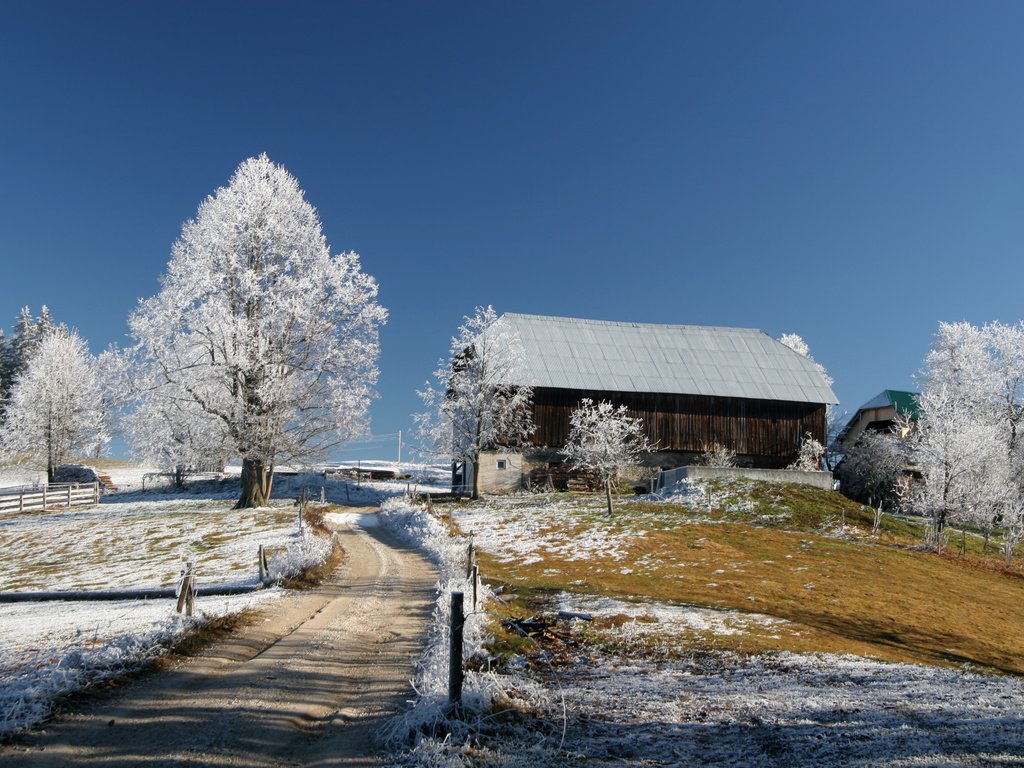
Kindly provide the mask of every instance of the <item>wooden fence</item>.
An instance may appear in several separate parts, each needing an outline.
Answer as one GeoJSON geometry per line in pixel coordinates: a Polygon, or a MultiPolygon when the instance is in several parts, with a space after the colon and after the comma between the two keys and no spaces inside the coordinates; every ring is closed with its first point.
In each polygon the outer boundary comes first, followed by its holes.
{"type": "Polygon", "coordinates": [[[73,483],[51,484],[40,486],[26,486],[11,488],[0,488],[0,514],[88,506],[98,504],[100,495],[99,482],[91,483],[73,483]]]}

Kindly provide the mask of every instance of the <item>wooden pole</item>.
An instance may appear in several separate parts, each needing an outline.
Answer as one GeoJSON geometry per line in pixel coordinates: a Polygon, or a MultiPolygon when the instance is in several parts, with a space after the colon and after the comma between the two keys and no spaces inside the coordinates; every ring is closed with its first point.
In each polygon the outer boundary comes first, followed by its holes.
{"type": "Polygon", "coordinates": [[[462,661],[463,649],[463,632],[464,622],[463,607],[464,595],[460,592],[452,592],[451,597],[451,621],[449,651],[449,672],[448,701],[451,708],[456,709],[461,706],[463,677],[462,661]]]}
{"type": "Polygon", "coordinates": [[[43,508],[45,509],[47,506],[47,496],[48,484],[43,484],[43,508]]]}
{"type": "Polygon", "coordinates": [[[473,594],[472,610],[475,612],[478,607],[478,593],[479,573],[478,566],[474,563],[471,574],[473,594]]]}
{"type": "Polygon", "coordinates": [[[268,580],[266,569],[266,559],[263,546],[261,543],[258,548],[258,577],[261,584],[266,584],[268,580]]]}
{"type": "Polygon", "coordinates": [[[474,546],[472,541],[468,544],[467,559],[467,579],[471,574],[473,568],[475,564],[475,559],[474,546]]]}
{"type": "Polygon", "coordinates": [[[192,563],[187,563],[184,570],[179,586],[176,608],[176,612],[180,614],[186,606],[187,600],[187,596],[191,588],[192,563]]]}

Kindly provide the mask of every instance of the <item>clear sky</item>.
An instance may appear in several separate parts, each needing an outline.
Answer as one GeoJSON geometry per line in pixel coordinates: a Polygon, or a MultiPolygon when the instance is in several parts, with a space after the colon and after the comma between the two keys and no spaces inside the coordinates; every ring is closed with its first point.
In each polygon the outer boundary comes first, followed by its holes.
{"type": "Polygon", "coordinates": [[[0,326],[11,329],[20,306],[49,304],[56,318],[78,328],[95,350],[126,341],[126,318],[138,298],[154,294],[181,225],[245,158],[265,151],[294,174],[319,212],[333,249],[359,251],[392,316],[382,335],[380,398],[373,408],[375,434],[408,431],[419,403],[414,391],[429,375],[462,317],[480,303],[511,311],[630,321],[757,327],[772,335],[799,332],[835,379],[835,392],[850,412],[883,388],[909,388],[939,320],[1020,321],[1024,235],[1024,2],[991,2],[583,2],[138,2],[0,0],[0,326]]]}

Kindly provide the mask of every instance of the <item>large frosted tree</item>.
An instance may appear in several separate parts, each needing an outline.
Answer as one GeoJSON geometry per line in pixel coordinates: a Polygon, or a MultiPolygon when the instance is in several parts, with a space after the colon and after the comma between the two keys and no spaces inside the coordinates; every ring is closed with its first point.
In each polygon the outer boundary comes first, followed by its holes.
{"type": "Polygon", "coordinates": [[[995,322],[981,327],[963,322],[941,323],[922,370],[919,426],[912,436],[914,459],[925,481],[915,485],[911,504],[933,520],[933,547],[942,547],[941,531],[951,522],[969,522],[986,527],[994,520],[1002,520],[1004,528],[1017,526],[1024,513],[1024,464],[1021,453],[1020,437],[1024,408],[1024,323],[1010,326],[995,322]]]}
{"type": "Polygon", "coordinates": [[[56,468],[78,453],[92,452],[106,442],[102,404],[102,393],[95,362],[81,337],[75,332],[62,329],[49,332],[39,341],[25,369],[16,376],[11,391],[3,432],[0,436],[3,452],[12,458],[46,468],[48,480],[52,482],[56,468]]]}
{"type": "Polygon", "coordinates": [[[185,223],[156,296],[141,302],[129,320],[143,367],[139,378],[147,384],[144,408],[206,445],[189,447],[193,456],[225,445],[242,460],[242,488],[238,508],[263,506],[269,497],[274,463],[307,460],[323,455],[326,449],[363,432],[377,374],[378,331],[387,313],[376,301],[377,284],[362,268],[356,252],[331,254],[317,214],[292,175],[263,155],[242,162],[229,183],[202,202],[195,219],[185,223]]]}
{"type": "Polygon", "coordinates": [[[532,387],[526,382],[522,367],[523,345],[516,331],[489,306],[477,308],[473,316],[466,318],[451,342],[449,359],[440,362],[433,383],[428,383],[420,395],[429,410],[416,416],[419,431],[431,450],[450,459],[470,463],[473,471],[472,499],[478,498],[480,457],[481,451],[498,447],[515,450],[532,434],[532,387]]]}

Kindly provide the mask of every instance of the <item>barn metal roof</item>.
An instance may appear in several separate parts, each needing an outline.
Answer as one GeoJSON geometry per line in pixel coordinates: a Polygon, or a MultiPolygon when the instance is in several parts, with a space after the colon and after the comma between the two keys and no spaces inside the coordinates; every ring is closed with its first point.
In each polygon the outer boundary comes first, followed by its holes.
{"type": "Polygon", "coordinates": [[[685,394],[816,403],[837,403],[836,397],[812,361],[756,329],[616,322],[511,313],[505,313],[501,319],[517,331],[525,352],[522,383],[540,387],[630,392],[685,394]]]}

